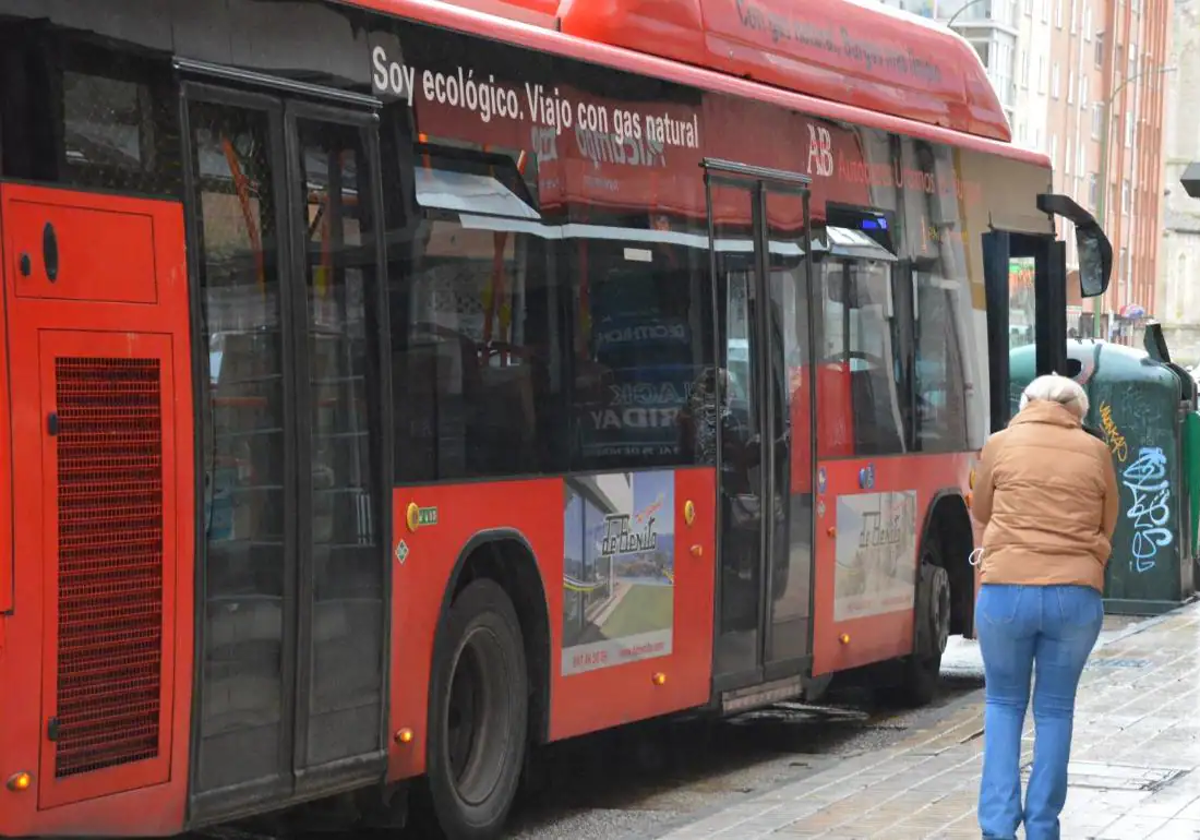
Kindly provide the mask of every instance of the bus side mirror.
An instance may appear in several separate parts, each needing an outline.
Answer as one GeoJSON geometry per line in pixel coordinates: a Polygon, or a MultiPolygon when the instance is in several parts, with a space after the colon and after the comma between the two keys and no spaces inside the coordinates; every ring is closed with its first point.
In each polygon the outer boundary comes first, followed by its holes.
{"type": "Polygon", "coordinates": [[[1038,209],[1048,214],[1062,216],[1075,225],[1081,292],[1084,297],[1096,297],[1102,295],[1107,289],[1112,274],[1113,252],[1111,243],[1092,215],[1068,196],[1059,194],[1040,194],[1037,198],[1038,209]]]}
{"type": "Polygon", "coordinates": [[[1092,228],[1076,227],[1076,238],[1082,297],[1096,297],[1101,295],[1107,290],[1112,268],[1112,246],[1101,229],[1093,223],[1092,228]]]}

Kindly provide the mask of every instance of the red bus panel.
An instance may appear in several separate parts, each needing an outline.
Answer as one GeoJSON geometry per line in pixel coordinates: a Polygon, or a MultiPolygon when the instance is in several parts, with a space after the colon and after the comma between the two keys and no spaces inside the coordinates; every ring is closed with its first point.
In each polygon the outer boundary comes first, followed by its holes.
{"type": "MultiPolygon", "coordinates": [[[[919,545],[930,507],[940,492],[960,493],[966,485],[973,456],[969,452],[818,461],[813,674],[831,673],[909,654],[913,644],[913,610],[919,545]],[[880,562],[885,558],[905,557],[905,562],[880,562]]],[[[947,564],[966,563],[966,557],[946,557],[947,564]]]]}
{"type": "Polygon", "coordinates": [[[11,687],[0,700],[0,774],[30,772],[34,788],[21,794],[0,790],[0,835],[86,834],[101,824],[107,833],[171,834],[182,828],[186,795],[192,659],[194,504],[193,438],[187,282],[182,208],[178,204],[4,184],[1,189],[12,402],[14,482],[26,490],[15,498],[15,601],[0,669],[0,684],[11,687]]]}
{"type": "Polygon", "coordinates": [[[398,488],[394,495],[394,628],[390,719],[393,730],[411,729],[414,736],[408,743],[392,743],[389,774],[393,779],[415,776],[425,771],[429,679],[438,618],[459,559],[467,556],[478,537],[524,544],[535,555],[542,592],[530,593],[535,602],[545,598],[549,634],[549,740],[556,740],[702,705],[709,699],[712,660],[715,508],[714,475],[710,469],[689,469],[574,476],[564,478],[398,488]],[[671,551],[672,559],[645,560],[646,551],[625,570],[609,566],[581,571],[566,558],[588,553],[584,539],[593,544],[620,536],[606,522],[622,510],[630,514],[628,533],[656,535],[656,548],[671,551]],[[573,494],[606,483],[626,482],[632,510],[616,502],[611,510],[601,510],[599,524],[575,530],[571,524],[573,494]],[[416,505],[423,524],[411,530],[406,525],[410,505],[416,505]],[[649,481],[649,501],[639,498],[638,482],[649,481]]]}
{"type": "Polygon", "coordinates": [[[656,2],[593,2],[566,0],[558,12],[563,33],[721,71],[829,100],[1007,142],[1012,138],[1006,117],[974,48],[948,29],[842,0],[822,2],[819,18],[787,0],[749,0],[735,4],[725,0],[660,0],[656,2]]]}

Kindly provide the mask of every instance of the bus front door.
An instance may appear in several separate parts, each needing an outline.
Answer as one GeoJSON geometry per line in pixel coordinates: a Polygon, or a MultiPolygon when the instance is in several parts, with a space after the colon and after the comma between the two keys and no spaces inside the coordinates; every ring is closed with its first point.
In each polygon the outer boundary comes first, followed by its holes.
{"type": "Polygon", "coordinates": [[[378,225],[376,119],[367,102],[360,109],[302,103],[272,92],[229,91],[190,81],[186,86],[192,267],[203,385],[199,394],[203,491],[197,608],[200,612],[192,801],[193,818],[212,819],[261,802],[314,796],[380,776],[386,767],[384,706],[388,621],[387,533],[383,465],[392,462],[383,450],[380,333],[382,263],[378,225]]]}
{"type": "Polygon", "coordinates": [[[728,712],[758,704],[772,691],[796,694],[811,656],[811,598],[813,526],[811,347],[807,177],[723,161],[705,160],[711,259],[718,308],[717,395],[712,425],[719,427],[719,520],[713,685],[728,712]]]}

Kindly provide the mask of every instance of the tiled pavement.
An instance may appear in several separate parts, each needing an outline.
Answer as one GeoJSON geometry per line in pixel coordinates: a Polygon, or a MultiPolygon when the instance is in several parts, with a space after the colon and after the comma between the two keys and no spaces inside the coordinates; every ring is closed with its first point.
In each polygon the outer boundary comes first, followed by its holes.
{"type": "MultiPolygon", "coordinates": [[[[1200,604],[1192,604],[1162,618],[1135,625],[1097,648],[1084,675],[1077,705],[1069,798],[1062,820],[1063,840],[1174,840],[1200,837],[1200,604]]],[[[980,838],[974,812],[982,752],[982,693],[951,715],[890,749],[852,757],[823,772],[755,797],[666,835],[663,840],[752,840],[756,838],[818,837],[827,840],[921,840],[925,838],[980,838]]],[[[1028,714],[1024,761],[1032,757],[1032,716],[1028,714]]]]}

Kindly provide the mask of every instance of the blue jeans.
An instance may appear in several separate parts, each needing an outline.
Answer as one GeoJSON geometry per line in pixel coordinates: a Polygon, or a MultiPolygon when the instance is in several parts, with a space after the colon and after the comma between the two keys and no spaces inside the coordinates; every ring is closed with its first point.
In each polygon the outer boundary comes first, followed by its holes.
{"type": "Polygon", "coordinates": [[[1080,677],[1101,629],[1104,614],[1101,594],[1088,586],[1059,586],[982,585],[976,609],[977,632],[985,670],[986,694],[983,772],[977,813],[984,839],[1012,840],[1023,821],[1027,840],[1059,840],[1059,815],[1066,801],[1075,698],[1080,677]],[[1021,740],[1033,673],[1037,672],[1032,703],[1035,723],[1034,761],[1023,809],[1021,798],[1020,767],[1021,740]]]}

